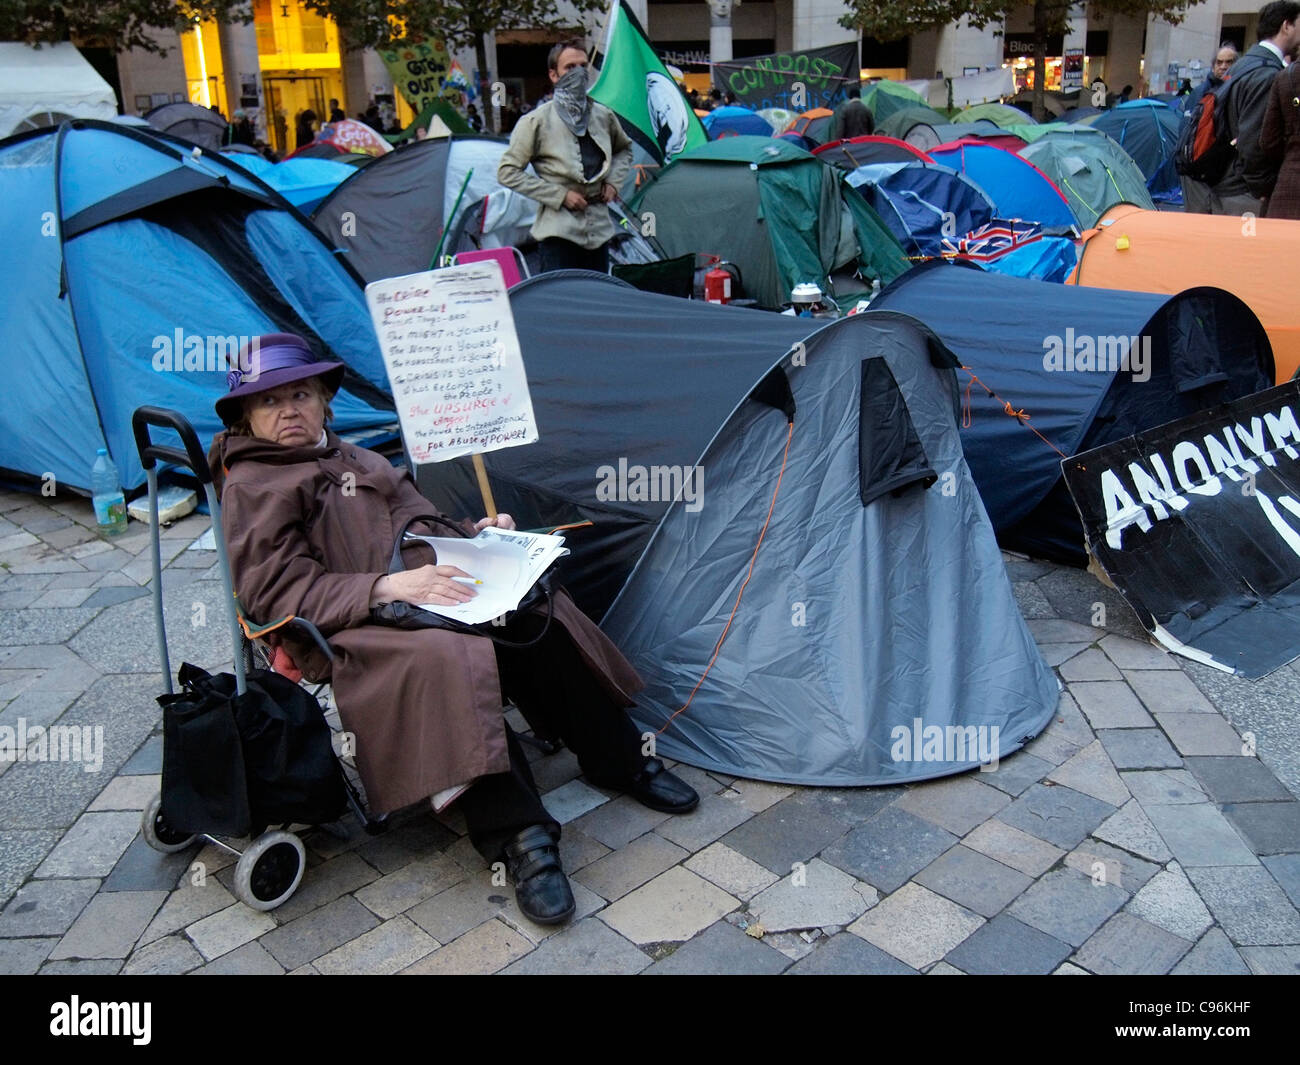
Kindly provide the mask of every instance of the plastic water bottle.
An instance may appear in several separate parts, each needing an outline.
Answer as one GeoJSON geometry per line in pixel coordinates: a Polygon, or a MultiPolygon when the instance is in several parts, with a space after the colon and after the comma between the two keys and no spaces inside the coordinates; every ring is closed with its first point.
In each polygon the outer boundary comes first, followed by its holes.
{"type": "Polygon", "coordinates": [[[112,536],[125,532],[127,527],[126,503],[120,486],[118,470],[104,447],[100,448],[92,468],[91,479],[92,500],[99,530],[103,534],[112,536]]]}

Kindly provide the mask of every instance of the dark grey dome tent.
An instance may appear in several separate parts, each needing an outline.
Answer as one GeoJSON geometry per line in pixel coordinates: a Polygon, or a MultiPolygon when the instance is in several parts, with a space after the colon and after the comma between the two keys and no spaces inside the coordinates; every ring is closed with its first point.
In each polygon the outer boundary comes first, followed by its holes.
{"type": "MultiPolygon", "coordinates": [[[[484,456],[499,506],[527,528],[590,520],[593,527],[572,531],[560,578],[624,651],[647,683],[632,714],[639,728],[658,733],[659,752],[702,767],[753,778],[822,785],[886,784],[959,772],[995,751],[1004,757],[1045,726],[1056,706],[1059,688],[1027,631],[962,453],[957,428],[958,385],[952,356],[923,325],[905,316],[882,311],[821,323],[637,291],[600,275],[561,271],[528,280],[510,292],[541,439],[484,456]]],[[[455,515],[481,510],[470,463],[458,460],[420,469],[421,491],[455,515]]]]}

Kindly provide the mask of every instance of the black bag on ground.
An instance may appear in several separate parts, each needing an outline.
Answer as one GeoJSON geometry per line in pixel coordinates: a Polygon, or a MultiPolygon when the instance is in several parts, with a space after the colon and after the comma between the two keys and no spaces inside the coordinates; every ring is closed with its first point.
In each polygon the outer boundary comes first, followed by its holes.
{"type": "Polygon", "coordinates": [[[185,662],[178,673],[183,692],[158,698],[164,710],[164,740],[161,807],[168,826],[179,831],[242,836],[276,823],[326,823],[340,818],[346,806],[344,785],[320,704],[308,691],[276,673],[260,670],[248,672],[246,693],[237,695],[234,675],[223,673],[214,675],[185,662]]]}

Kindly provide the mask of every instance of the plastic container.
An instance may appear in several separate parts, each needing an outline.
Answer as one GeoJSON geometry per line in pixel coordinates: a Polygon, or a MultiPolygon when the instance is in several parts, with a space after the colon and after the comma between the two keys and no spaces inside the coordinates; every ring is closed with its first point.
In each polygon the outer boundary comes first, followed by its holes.
{"type": "Polygon", "coordinates": [[[120,484],[118,471],[105,448],[99,448],[92,468],[91,479],[92,500],[100,534],[112,536],[125,532],[127,525],[126,503],[120,484]]]}

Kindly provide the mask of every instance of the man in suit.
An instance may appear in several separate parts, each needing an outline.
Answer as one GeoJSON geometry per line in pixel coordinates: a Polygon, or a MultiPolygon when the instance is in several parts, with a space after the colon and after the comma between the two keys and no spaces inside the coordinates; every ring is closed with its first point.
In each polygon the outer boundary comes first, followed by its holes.
{"type": "Polygon", "coordinates": [[[1229,131],[1234,140],[1236,154],[1226,175],[1212,190],[1211,213],[1230,215],[1252,214],[1260,216],[1277,177],[1278,163],[1259,148],[1259,137],[1273,79],[1300,48],[1300,4],[1294,0],[1273,0],[1261,9],[1257,29],[1259,41],[1232,66],[1226,100],[1226,117],[1229,131]]]}

